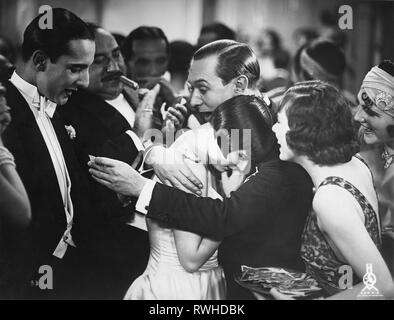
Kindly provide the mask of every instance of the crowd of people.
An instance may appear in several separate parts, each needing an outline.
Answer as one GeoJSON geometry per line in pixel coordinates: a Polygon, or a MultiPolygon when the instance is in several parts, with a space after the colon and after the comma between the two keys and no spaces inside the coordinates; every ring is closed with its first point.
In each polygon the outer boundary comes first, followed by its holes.
{"type": "Polygon", "coordinates": [[[85,21],[66,9],[52,9],[53,29],[40,29],[40,14],[25,29],[20,52],[14,55],[6,38],[0,41],[0,264],[0,299],[115,299],[148,300],[186,299],[203,300],[293,298],[273,288],[269,294],[261,295],[242,286],[234,279],[243,267],[277,267],[304,273],[315,280],[321,289],[318,299],[394,298],[394,63],[386,59],[367,73],[357,95],[344,90],[343,79],[347,63],[340,43],[307,30],[298,30],[295,35],[301,44],[293,57],[284,49],[275,30],[264,30],[254,52],[251,45],[237,41],[235,31],[220,23],[204,26],[195,46],[184,41],[169,42],[162,29],[152,26],[140,26],[124,37],[93,23],[85,21]],[[344,266],[351,271],[350,283],[342,284],[344,266]],[[363,295],[366,284],[375,289],[375,297],[363,295]],[[373,267],[373,278],[365,279],[369,264],[373,267]],[[42,266],[48,267],[51,273],[43,275],[42,266]]]}

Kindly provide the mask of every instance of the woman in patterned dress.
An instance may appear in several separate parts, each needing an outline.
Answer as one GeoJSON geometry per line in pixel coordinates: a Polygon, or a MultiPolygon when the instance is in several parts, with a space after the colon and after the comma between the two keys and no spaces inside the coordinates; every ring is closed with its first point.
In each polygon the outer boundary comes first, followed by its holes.
{"type": "MultiPolygon", "coordinates": [[[[374,187],[371,172],[364,162],[355,156],[358,146],[350,110],[345,99],[335,87],[320,81],[308,81],[297,84],[285,93],[278,115],[278,121],[273,128],[280,145],[280,159],[296,162],[305,168],[311,177],[316,190],[313,201],[313,209],[307,221],[302,238],[301,256],[305,264],[307,273],[314,277],[324,290],[324,296],[336,299],[353,299],[367,297],[373,295],[390,299],[394,298],[394,285],[389,271],[379,251],[381,243],[377,196],[374,187]]],[[[276,291],[273,296],[277,297],[276,291]]]]}

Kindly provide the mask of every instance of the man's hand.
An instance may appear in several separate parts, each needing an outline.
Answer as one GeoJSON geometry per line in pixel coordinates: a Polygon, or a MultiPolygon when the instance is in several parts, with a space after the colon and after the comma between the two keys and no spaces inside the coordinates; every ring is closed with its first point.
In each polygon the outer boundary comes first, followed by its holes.
{"type": "MultiPolygon", "coordinates": [[[[180,189],[186,189],[195,194],[201,195],[200,189],[204,188],[201,182],[184,162],[185,155],[181,154],[174,154],[174,149],[167,149],[156,145],[151,151],[146,161],[149,164],[154,168],[155,173],[162,183],[180,189]]],[[[196,160],[195,158],[190,160],[196,160]]]]}
{"type": "Polygon", "coordinates": [[[90,168],[89,171],[94,179],[115,192],[124,196],[133,196],[138,197],[148,179],[143,177],[128,164],[120,161],[102,157],[97,157],[88,162],[90,168]]]}
{"type": "Polygon", "coordinates": [[[172,126],[173,127],[169,129],[173,129],[176,131],[182,128],[186,119],[188,115],[188,109],[186,106],[187,101],[184,97],[180,97],[175,100],[179,101],[175,103],[175,105],[169,107],[167,111],[163,112],[162,112],[164,120],[163,127],[164,131],[168,129],[166,128],[170,122],[172,126]]]}
{"type": "Polygon", "coordinates": [[[153,89],[148,91],[144,96],[142,100],[139,104],[136,111],[135,119],[134,130],[139,137],[142,138],[147,130],[152,128],[153,122],[153,109],[156,98],[160,90],[160,86],[158,83],[153,89]]]}

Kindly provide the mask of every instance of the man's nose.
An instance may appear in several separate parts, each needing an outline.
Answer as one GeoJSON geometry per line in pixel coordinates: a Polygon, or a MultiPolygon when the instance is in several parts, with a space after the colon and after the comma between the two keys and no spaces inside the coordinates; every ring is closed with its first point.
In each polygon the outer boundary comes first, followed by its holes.
{"type": "Polygon", "coordinates": [[[120,70],[120,66],[119,65],[115,60],[111,58],[110,60],[109,58],[109,61],[107,65],[107,72],[117,71],[120,70]]]}
{"type": "Polygon", "coordinates": [[[200,96],[197,90],[193,90],[190,101],[190,104],[193,109],[195,109],[202,104],[202,101],[200,96]]]}
{"type": "Polygon", "coordinates": [[[87,68],[86,70],[82,71],[77,83],[79,87],[86,88],[88,87],[89,83],[89,73],[87,68]]]}

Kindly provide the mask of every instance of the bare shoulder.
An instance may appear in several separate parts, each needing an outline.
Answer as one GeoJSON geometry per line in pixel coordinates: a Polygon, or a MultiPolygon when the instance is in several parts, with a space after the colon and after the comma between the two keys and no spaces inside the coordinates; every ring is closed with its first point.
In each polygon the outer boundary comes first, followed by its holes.
{"type": "Polygon", "coordinates": [[[352,223],[356,220],[358,221],[361,219],[358,205],[356,200],[347,190],[335,185],[326,185],[319,188],[316,193],[313,199],[313,209],[317,216],[319,223],[323,228],[328,227],[341,228],[352,223]]]}

